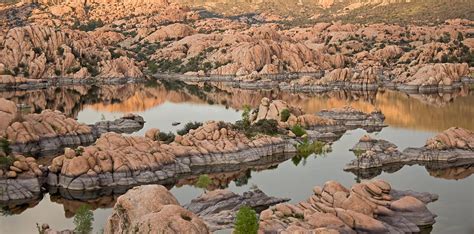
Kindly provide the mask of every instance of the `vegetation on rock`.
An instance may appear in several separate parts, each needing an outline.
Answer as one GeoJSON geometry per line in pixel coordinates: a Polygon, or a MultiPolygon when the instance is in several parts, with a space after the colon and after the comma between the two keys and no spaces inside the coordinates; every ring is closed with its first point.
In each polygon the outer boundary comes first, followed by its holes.
{"type": "Polygon", "coordinates": [[[188,122],[183,128],[177,131],[177,135],[178,134],[182,136],[188,133],[190,130],[199,128],[199,127],[203,125],[201,122],[188,122]]]}
{"type": "Polygon", "coordinates": [[[251,208],[248,206],[242,206],[239,210],[236,216],[234,232],[234,234],[256,234],[258,231],[259,224],[256,212],[251,208]]]}

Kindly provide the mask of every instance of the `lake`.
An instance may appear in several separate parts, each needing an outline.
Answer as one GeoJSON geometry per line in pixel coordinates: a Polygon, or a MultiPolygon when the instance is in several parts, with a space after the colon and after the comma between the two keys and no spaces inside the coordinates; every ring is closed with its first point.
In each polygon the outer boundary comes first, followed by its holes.
{"type": "MultiPolygon", "coordinates": [[[[276,90],[261,90],[257,91],[234,89],[221,84],[186,84],[179,82],[150,82],[145,84],[130,84],[122,85],[53,87],[43,90],[0,92],[0,97],[5,98],[30,107],[28,111],[37,112],[46,109],[60,110],[69,116],[77,118],[79,122],[92,123],[103,120],[110,120],[120,117],[125,113],[132,112],[143,116],[146,122],[144,128],[132,135],[143,135],[147,129],[158,128],[162,131],[175,131],[190,121],[221,120],[231,122],[241,119],[241,109],[245,104],[256,108],[263,97],[284,100],[292,105],[300,107],[307,113],[314,113],[320,110],[347,105],[366,111],[379,108],[386,117],[385,123],[390,125],[379,132],[369,134],[374,137],[385,139],[398,145],[400,150],[410,146],[423,146],[426,139],[450,127],[455,126],[474,130],[474,90],[470,90],[466,87],[454,94],[408,94],[387,90],[380,90],[376,92],[360,92],[338,91],[315,94],[302,94],[283,92],[276,90]],[[172,126],[176,122],[182,123],[177,126],[172,126]]],[[[345,132],[342,138],[332,144],[332,151],[324,155],[312,155],[307,158],[293,158],[253,168],[247,168],[239,171],[209,175],[213,180],[213,187],[218,188],[226,187],[235,192],[242,193],[255,185],[270,196],[290,198],[292,203],[304,200],[312,193],[312,188],[329,180],[336,180],[348,187],[361,179],[355,174],[343,171],[344,166],[355,157],[349,150],[366,132],[360,129],[345,132]]],[[[390,182],[394,188],[402,190],[414,190],[439,194],[439,200],[428,205],[430,210],[438,216],[431,233],[474,233],[474,208],[474,165],[445,169],[437,169],[435,165],[424,166],[413,165],[394,168],[377,176],[390,182]]],[[[36,233],[36,223],[47,223],[56,230],[73,228],[73,217],[76,210],[86,201],[74,200],[55,194],[46,194],[39,200],[28,204],[4,206],[0,222],[0,233],[36,233]]],[[[94,232],[100,232],[111,212],[118,194],[110,194],[87,200],[94,210],[94,232]]],[[[192,185],[193,178],[182,178],[177,184],[168,186],[181,204],[185,204],[203,192],[192,185]]]]}

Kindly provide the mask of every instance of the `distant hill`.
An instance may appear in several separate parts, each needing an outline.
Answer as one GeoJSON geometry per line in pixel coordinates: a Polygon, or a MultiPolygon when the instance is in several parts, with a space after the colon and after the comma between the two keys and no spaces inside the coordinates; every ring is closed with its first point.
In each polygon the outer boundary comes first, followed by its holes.
{"type": "Polygon", "coordinates": [[[297,24],[309,22],[340,20],[344,22],[367,23],[378,23],[382,22],[391,23],[418,23],[422,24],[431,23],[435,24],[443,22],[447,19],[458,18],[462,18],[474,20],[474,0],[170,0],[184,4],[194,8],[201,8],[218,15],[227,16],[243,15],[248,14],[259,13],[273,14],[282,16],[297,24]]]}

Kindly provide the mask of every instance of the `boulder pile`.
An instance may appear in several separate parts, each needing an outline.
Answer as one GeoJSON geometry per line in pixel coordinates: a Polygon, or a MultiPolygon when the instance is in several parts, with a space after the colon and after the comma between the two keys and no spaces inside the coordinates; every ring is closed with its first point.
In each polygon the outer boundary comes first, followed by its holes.
{"type": "Polygon", "coordinates": [[[314,187],[312,195],[306,200],[295,205],[289,204],[279,204],[260,213],[260,232],[286,232],[290,233],[299,232],[346,233],[407,233],[420,232],[420,227],[434,225],[436,216],[427,209],[426,203],[437,200],[437,195],[407,191],[394,191],[389,184],[382,180],[373,180],[355,184],[349,189],[334,181],[327,181],[323,187],[318,186],[314,187]]]}

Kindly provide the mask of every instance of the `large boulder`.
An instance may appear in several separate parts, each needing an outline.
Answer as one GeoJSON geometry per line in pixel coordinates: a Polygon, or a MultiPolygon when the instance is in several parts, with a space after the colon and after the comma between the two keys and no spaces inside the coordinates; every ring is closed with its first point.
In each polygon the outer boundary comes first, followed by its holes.
{"type": "Polygon", "coordinates": [[[134,232],[141,233],[210,233],[203,220],[193,213],[181,207],[176,199],[164,186],[158,185],[144,185],[132,189],[118,198],[112,213],[108,218],[104,232],[107,233],[130,233],[134,232]]]}

